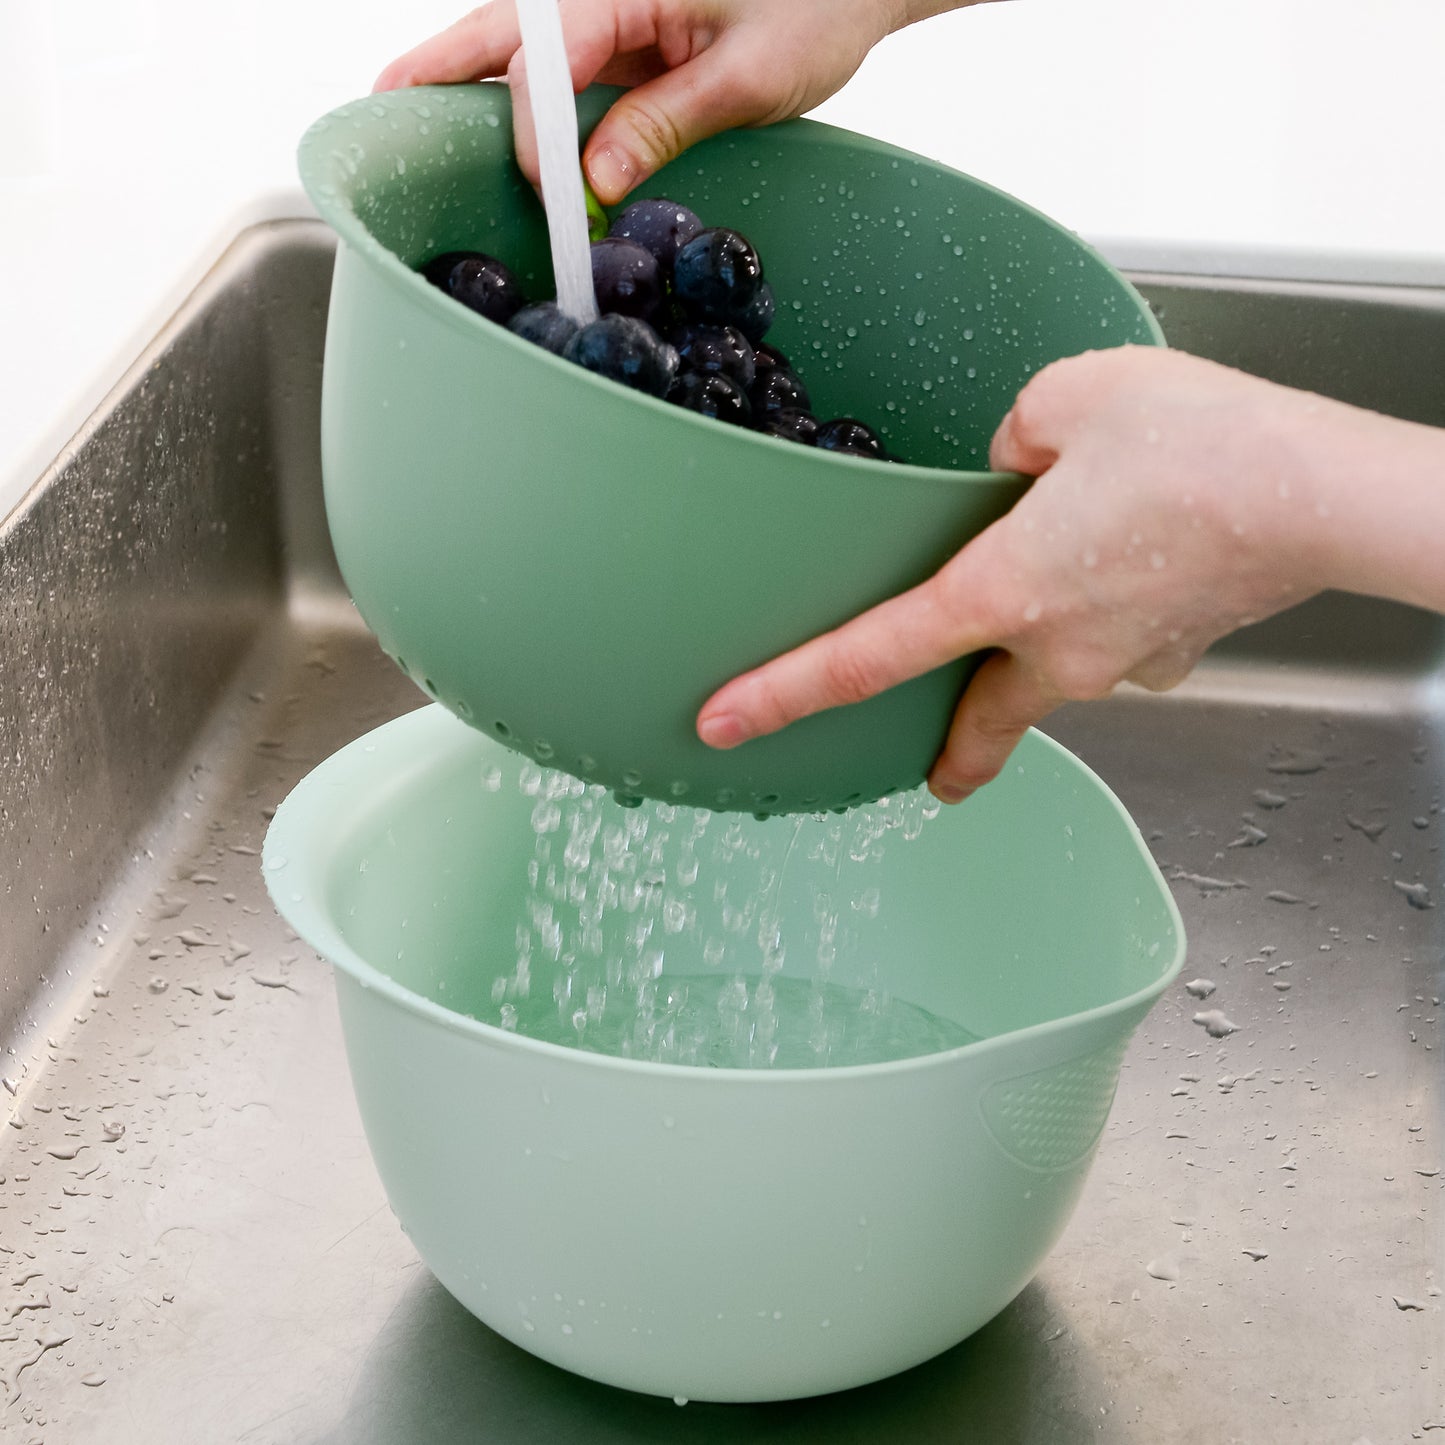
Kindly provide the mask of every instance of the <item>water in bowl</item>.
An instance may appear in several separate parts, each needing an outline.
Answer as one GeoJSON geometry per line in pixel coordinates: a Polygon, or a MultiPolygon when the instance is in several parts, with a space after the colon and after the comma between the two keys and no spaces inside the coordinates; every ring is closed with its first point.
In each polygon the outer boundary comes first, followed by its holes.
{"type": "Polygon", "coordinates": [[[629,993],[600,989],[569,1015],[549,996],[534,993],[506,1010],[507,1026],[528,1037],[603,1054],[698,1067],[797,1069],[871,1064],[940,1052],[977,1041],[979,1036],[918,1006],[873,990],[782,975],[766,984],[727,974],[664,976],[646,1008],[629,993]]]}

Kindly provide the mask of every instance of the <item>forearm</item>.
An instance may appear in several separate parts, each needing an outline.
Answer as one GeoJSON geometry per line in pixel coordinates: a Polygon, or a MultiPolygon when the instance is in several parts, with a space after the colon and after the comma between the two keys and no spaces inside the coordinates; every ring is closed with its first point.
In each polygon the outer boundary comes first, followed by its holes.
{"type": "MultiPolygon", "coordinates": [[[[1295,488],[1283,476],[1278,484],[1292,496],[1276,499],[1292,516],[1298,530],[1295,544],[1316,570],[1320,586],[1368,594],[1445,612],[1445,430],[1395,419],[1345,405],[1311,398],[1290,419],[1296,450],[1295,488]]],[[[1287,517],[1280,544],[1291,546],[1287,517]]]]}

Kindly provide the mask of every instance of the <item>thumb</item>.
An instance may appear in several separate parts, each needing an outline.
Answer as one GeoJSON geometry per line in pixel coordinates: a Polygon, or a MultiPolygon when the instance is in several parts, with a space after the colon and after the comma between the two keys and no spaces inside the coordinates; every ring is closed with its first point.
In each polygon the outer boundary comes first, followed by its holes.
{"type": "Polygon", "coordinates": [[[728,129],[775,118],[754,84],[739,82],[726,37],[695,58],[628,91],[611,108],[593,132],[585,148],[583,164],[593,189],[605,206],[614,204],[696,142],[728,129]]]}
{"type": "Polygon", "coordinates": [[[989,448],[989,465],[994,471],[1015,472],[1034,477],[1040,476],[1058,460],[1058,447],[1042,437],[1022,393],[997,427],[989,448]]]}

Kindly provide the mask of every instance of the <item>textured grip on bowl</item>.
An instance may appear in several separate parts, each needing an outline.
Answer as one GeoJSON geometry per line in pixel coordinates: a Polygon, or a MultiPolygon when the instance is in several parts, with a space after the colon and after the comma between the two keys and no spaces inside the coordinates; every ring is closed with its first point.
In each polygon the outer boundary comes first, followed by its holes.
{"type": "Polygon", "coordinates": [[[1113,1101],[1122,1059],[1129,1040],[1127,1035],[1120,1040],[1060,1064],[993,1084],[982,1098],[981,1109],[988,1132],[1009,1156],[1031,1169],[1053,1172],[1071,1167],[1087,1156],[1099,1138],[1113,1101]]]}

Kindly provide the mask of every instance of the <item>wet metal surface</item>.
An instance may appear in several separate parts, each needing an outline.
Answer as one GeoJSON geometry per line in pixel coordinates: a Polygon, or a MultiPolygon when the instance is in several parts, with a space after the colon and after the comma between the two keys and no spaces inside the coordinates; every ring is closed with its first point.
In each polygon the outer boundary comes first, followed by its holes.
{"type": "MultiPolygon", "coordinates": [[[[259,846],[270,812],[304,771],[354,736],[426,700],[376,649],[339,591],[320,520],[315,417],[330,240],[317,224],[288,223],[250,231],[0,535],[0,653],[6,662],[0,838],[6,911],[0,965],[0,1439],[82,1445],[176,1442],[746,1441],[1223,1442],[1391,1442],[1445,1435],[1442,1297],[1442,778],[1445,768],[1445,652],[1439,620],[1385,605],[1329,596],[1226,643],[1181,691],[1065,710],[1048,727],[1120,793],[1172,881],[1190,936],[1189,964],[1132,1045],[1112,1117],[1076,1219],[1032,1286],[980,1334],[917,1371],[847,1395],[767,1407],[676,1406],[581,1381],[521,1353],[465,1314],[427,1275],[384,1203],[351,1100],[328,969],[274,917],[259,878],[259,846]]],[[[1174,343],[1420,420],[1445,424],[1445,294],[1424,291],[1148,278],[1174,343]]]]}

